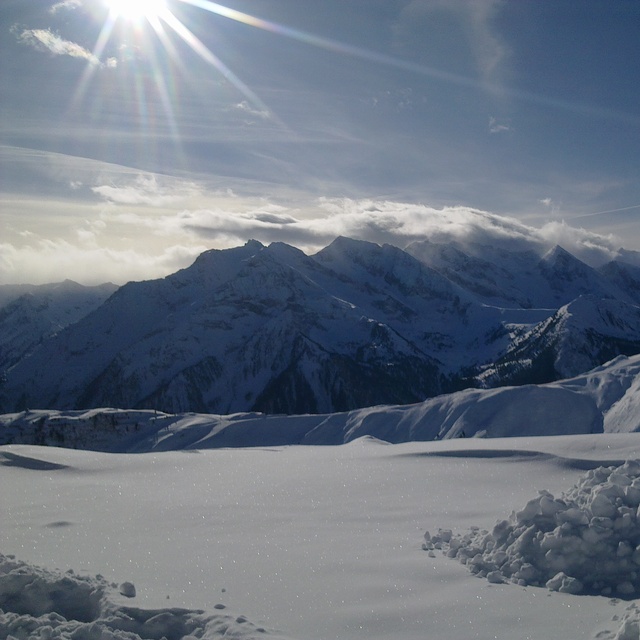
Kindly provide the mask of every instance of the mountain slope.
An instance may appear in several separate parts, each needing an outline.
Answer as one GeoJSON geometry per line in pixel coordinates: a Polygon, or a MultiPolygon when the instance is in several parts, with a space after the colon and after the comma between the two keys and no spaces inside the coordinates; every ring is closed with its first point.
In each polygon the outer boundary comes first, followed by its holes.
{"type": "Polygon", "coordinates": [[[5,285],[0,288],[0,371],[7,369],[17,363],[39,344],[64,328],[73,324],[98,307],[117,289],[117,285],[107,284],[89,287],[68,280],[64,282],[47,285],[17,287],[5,285]]]}
{"type": "Polygon", "coordinates": [[[417,317],[420,311],[411,310],[406,301],[413,297],[424,305],[431,301],[412,294],[392,296],[386,287],[372,285],[349,292],[356,284],[343,273],[338,274],[293,248],[278,244],[267,247],[254,243],[234,250],[207,252],[190,268],[162,280],[124,285],[98,312],[90,315],[60,334],[10,371],[5,390],[14,406],[86,407],[105,405],[160,408],[171,411],[202,410],[225,413],[246,409],[328,411],[351,408],[380,399],[406,403],[441,391],[439,364],[419,346],[391,325],[406,323],[404,316],[417,317]],[[64,377],[54,373],[54,368],[69,371],[64,377]],[[341,298],[351,292],[355,303],[341,298]],[[372,317],[379,306],[389,309],[372,317]]]}
{"type": "Polygon", "coordinates": [[[629,297],[637,304],[640,304],[640,266],[633,265],[619,260],[614,260],[600,267],[599,271],[606,279],[614,284],[619,289],[624,290],[629,297]]]}

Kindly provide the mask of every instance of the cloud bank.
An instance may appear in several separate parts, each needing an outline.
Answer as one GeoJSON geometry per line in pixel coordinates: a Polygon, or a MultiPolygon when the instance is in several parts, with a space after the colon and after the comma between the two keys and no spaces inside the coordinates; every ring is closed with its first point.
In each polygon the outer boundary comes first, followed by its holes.
{"type": "Polygon", "coordinates": [[[87,284],[111,281],[117,283],[161,277],[187,266],[205,249],[235,247],[253,238],[267,244],[278,240],[295,246],[312,255],[341,235],[382,244],[387,243],[403,248],[414,241],[427,240],[436,243],[454,242],[478,255],[484,246],[523,251],[531,250],[541,255],[558,244],[594,267],[620,257],[640,265],[640,253],[620,251],[621,242],[614,235],[601,235],[553,220],[539,228],[526,225],[516,219],[462,206],[438,209],[424,205],[375,200],[321,199],[314,206],[294,208],[267,202],[250,202],[238,197],[217,208],[203,208],[167,213],[167,207],[156,210],[148,206],[157,197],[166,205],[165,195],[156,183],[138,184],[139,192],[129,186],[121,192],[96,191],[110,199],[99,217],[86,220],[68,236],[54,240],[41,238],[35,234],[21,237],[21,244],[0,243],[0,283],[20,282],[37,284],[69,278],[87,284]]]}
{"type": "Polygon", "coordinates": [[[480,245],[502,246],[514,250],[531,250],[542,253],[558,244],[588,263],[597,266],[615,258],[621,245],[620,240],[613,235],[601,235],[557,221],[552,221],[539,228],[528,226],[515,219],[467,207],[447,207],[438,209],[423,205],[371,200],[321,199],[319,205],[323,215],[310,219],[304,219],[285,209],[263,209],[239,214],[225,211],[203,210],[179,213],[177,224],[204,239],[230,244],[252,238],[265,242],[282,241],[295,245],[309,252],[319,250],[338,236],[342,235],[379,243],[388,243],[405,248],[411,242],[427,239],[435,243],[456,242],[463,246],[480,245]]]}

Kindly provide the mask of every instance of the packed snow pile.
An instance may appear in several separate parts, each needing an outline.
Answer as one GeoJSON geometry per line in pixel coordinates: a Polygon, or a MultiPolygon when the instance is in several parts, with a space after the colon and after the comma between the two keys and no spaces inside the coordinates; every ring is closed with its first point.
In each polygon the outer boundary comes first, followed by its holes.
{"type": "MultiPolygon", "coordinates": [[[[253,640],[266,637],[284,640],[283,636],[270,634],[264,628],[255,626],[244,617],[221,614],[209,615],[202,611],[173,608],[157,610],[146,610],[116,603],[119,594],[128,598],[136,597],[133,583],[125,582],[120,585],[109,583],[101,576],[92,577],[80,576],[71,571],[63,574],[33,566],[17,560],[13,556],[0,555],[0,639],[29,640],[48,640],[72,638],[76,640],[131,640],[164,638],[168,640],[234,638],[238,640],[253,640]]],[[[224,609],[224,605],[215,605],[214,609],[224,609]]]]}
{"type": "Polygon", "coordinates": [[[476,529],[465,535],[454,536],[450,530],[439,530],[435,536],[426,531],[423,548],[433,554],[433,549],[442,549],[448,557],[455,557],[474,573],[494,583],[512,582],[520,585],[545,586],[551,590],[565,593],[614,595],[625,598],[640,597],[640,461],[628,461],[619,466],[600,467],[586,473],[574,487],[559,499],[547,491],[540,491],[539,496],[529,501],[521,511],[512,513],[509,519],[497,522],[492,531],[476,529]]]}

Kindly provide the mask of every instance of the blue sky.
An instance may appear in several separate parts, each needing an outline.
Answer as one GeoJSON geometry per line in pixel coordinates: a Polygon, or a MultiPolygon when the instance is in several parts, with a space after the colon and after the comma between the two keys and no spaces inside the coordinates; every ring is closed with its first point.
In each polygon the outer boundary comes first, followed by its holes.
{"type": "MultiPolygon", "coordinates": [[[[0,78],[4,89],[0,112],[0,283],[49,281],[66,277],[86,282],[154,278],[186,265],[203,249],[236,245],[247,239],[284,240],[312,252],[340,233],[399,244],[456,222],[457,234],[475,233],[474,210],[518,220],[525,232],[564,242],[640,249],[640,108],[640,1],[628,0],[230,0],[222,4],[198,0],[145,0],[3,0],[0,6],[0,78]],[[137,6],[142,16],[126,13],[137,6]]],[[[499,218],[486,214],[480,218],[505,230],[499,218]]]]}

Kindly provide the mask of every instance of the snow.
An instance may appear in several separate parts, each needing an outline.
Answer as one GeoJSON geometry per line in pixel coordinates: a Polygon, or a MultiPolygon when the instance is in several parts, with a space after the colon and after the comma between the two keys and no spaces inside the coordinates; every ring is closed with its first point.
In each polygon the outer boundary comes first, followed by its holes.
{"type": "Polygon", "coordinates": [[[423,549],[430,550],[445,544],[448,557],[456,557],[475,574],[485,577],[492,583],[513,582],[520,585],[545,586],[551,590],[574,594],[587,593],[628,597],[640,595],[640,524],[638,517],[640,502],[640,461],[628,461],[618,466],[602,466],[590,471],[570,490],[557,499],[548,491],[542,490],[519,511],[513,512],[509,518],[498,522],[490,532],[475,529],[464,536],[452,538],[450,530],[433,536],[426,531],[423,549]]]}
{"type": "MultiPolygon", "coordinates": [[[[134,640],[142,638],[191,639],[239,638],[254,639],[260,637],[285,638],[268,633],[265,629],[251,624],[244,616],[216,615],[203,615],[204,612],[175,608],[148,610],[118,604],[113,598],[116,585],[110,584],[100,575],[94,577],[78,576],[72,570],[62,573],[41,568],[0,554],[0,638],[17,640],[28,639],[51,640],[55,639],[94,640],[134,640]]],[[[126,582],[119,586],[120,595],[130,598],[136,597],[133,583],[126,582]]],[[[217,605],[213,609],[224,609],[224,605],[217,605]]]]}
{"type": "MultiPolygon", "coordinates": [[[[478,579],[463,565],[438,552],[432,557],[422,549],[424,532],[451,529],[450,542],[484,529],[488,532],[515,512],[511,526],[521,526],[545,500],[566,500],[565,521],[572,528],[585,526],[579,512],[589,510],[602,486],[633,487],[639,464],[620,465],[640,458],[640,435],[629,433],[526,438],[466,439],[389,445],[372,438],[360,438],[341,446],[297,446],[117,454],[17,445],[0,447],[0,481],[3,487],[0,550],[0,637],[130,638],[127,631],[146,638],[221,637],[220,626],[227,628],[227,638],[286,637],[321,640],[370,638],[389,639],[546,638],[550,637],[637,640],[640,616],[636,603],[619,597],[553,591],[546,587],[499,581],[501,573],[478,579]],[[19,607],[10,587],[21,573],[38,588],[47,610],[19,607]],[[130,629],[112,622],[129,618],[130,629]]],[[[595,567],[613,559],[604,548],[592,559],[595,567]]],[[[619,504],[611,519],[625,518],[619,504]]]]}

